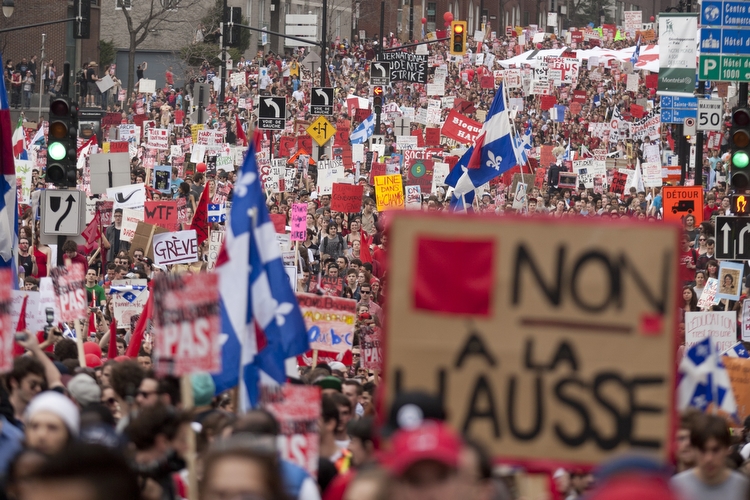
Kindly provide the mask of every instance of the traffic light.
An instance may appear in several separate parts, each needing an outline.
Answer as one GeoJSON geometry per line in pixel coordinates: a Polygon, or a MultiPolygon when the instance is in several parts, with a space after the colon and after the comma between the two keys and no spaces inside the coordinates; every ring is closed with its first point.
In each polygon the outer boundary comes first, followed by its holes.
{"type": "Polygon", "coordinates": [[[238,25],[242,23],[242,9],[239,7],[226,7],[224,11],[224,24],[223,41],[225,46],[230,47],[240,47],[240,39],[241,29],[238,25]],[[232,23],[231,27],[228,25],[232,23]]]}
{"type": "Polygon", "coordinates": [[[59,97],[52,100],[50,104],[46,173],[46,181],[62,188],[68,187],[75,188],[77,177],[77,143],[78,109],[76,103],[70,103],[66,97],[59,97]]]}
{"type": "Polygon", "coordinates": [[[74,0],[74,8],[73,12],[76,19],[74,26],[74,39],[90,39],[91,0],[74,0]]]}
{"type": "Polygon", "coordinates": [[[373,109],[375,114],[377,115],[381,114],[382,109],[383,95],[383,86],[374,86],[373,91],[373,109]]]}
{"type": "Polygon", "coordinates": [[[736,215],[746,215],[750,214],[750,196],[742,194],[732,196],[732,201],[731,212],[736,215]]]}
{"type": "Polygon", "coordinates": [[[451,21],[450,55],[464,55],[467,50],[466,39],[467,21],[451,21]]]}
{"type": "Polygon", "coordinates": [[[750,109],[746,108],[738,108],[733,112],[732,119],[732,128],[730,132],[731,139],[730,144],[731,148],[730,181],[731,187],[736,190],[744,190],[750,187],[750,109]]]}

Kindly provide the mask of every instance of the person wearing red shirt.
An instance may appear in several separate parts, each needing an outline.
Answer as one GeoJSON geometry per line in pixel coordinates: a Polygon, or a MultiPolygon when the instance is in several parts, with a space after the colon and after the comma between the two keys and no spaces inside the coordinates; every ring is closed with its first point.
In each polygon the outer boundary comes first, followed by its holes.
{"type": "Polygon", "coordinates": [[[719,210],[719,209],[716,205],[715,197],[712,193],[707,195],[707,205],[703,209],[704,214],[703,216],[703,220],[707,221],[711,219],[712,212],[719,210]]]}
{"type": "Polygon", "coordinates": [[[73,263],[77,263],[83,265],[83,273],[85,273],[88,268],[88,262],[86,258],[82,255],[78,253],[78,246],[76,242],[72,240],[67,240],[63,246],[63,251],[65,254],[65,258],[70,260],[73,263]]]}
{"type": "Polygon", "coordinates": [[[696,251],[690,247],[690,242],[689,237],[686,233],[681,236],[681,247],[679,265],[679,276],[681,283],[683,286],[694,282],[696,267],[696,251]]]}

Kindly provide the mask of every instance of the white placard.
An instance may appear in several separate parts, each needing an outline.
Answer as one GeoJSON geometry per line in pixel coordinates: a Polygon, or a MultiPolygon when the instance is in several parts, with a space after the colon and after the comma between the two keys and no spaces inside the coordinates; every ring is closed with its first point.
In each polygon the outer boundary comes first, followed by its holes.
{"type": "Polygon", "coordinates": [[[139,93],[145,93],[152,94],[156,92],[156,81],[149,79],[142,79],[137,82],[138,88],[139,93]]]}
{"type": "Polygon", "coordinates": [[[158,265],[166,265],[197,262],[198,258],[198,254],[197,235],[195,230],[182,231],[156,234],[153,238],[153,247],[154,263],[158,265]]]}
{"type": "Polygon", "coordinates": [[[143,209],[145,201],[145,185],[143,183],[131,185],[120,186],[107,189],[107,198],[114,201],[113,209],[122,208],[131,208],[136,210],[143,209]]]}
{"type": "Polygon", "coordinates": [[[737,342],[736,334],[737,320],[737,315],[736,311],[707,311],[703,312],[685,312],[685,341],[686,349],[707,338],[712,338],[717,352],[722,352],[728,349],[737,342]]]}
{"type": "Polygon", "coordinates": [[[120,239],[124,241],[131,242],[136,232],[138,222],[144,222],[144,211],[125,208],[123,211],[120,239]]]}

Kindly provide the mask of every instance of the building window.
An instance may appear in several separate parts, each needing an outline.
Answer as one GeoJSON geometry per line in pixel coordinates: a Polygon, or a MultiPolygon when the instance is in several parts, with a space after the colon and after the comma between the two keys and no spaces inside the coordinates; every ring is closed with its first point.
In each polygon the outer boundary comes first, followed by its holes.
{"type": "Polygon", "coordinates": [[[528,11],[524,11],[523,14],[523,24],[524,26],[528,26],[530,23],[530,12],[528,11]]]}
{"type": "Polygon", "coordinates": [[[434,2],[428,2],[427,5],[427,21],[433,23],[437,22],[436,21],[436,3],[434,2]]]}
{"type": "Polygon", "coordinates": [[[132,0],[115,0],[116,2],[116,10],[122,10],[123,8],[126,10],[131,10],[132,6],[132,0]]]}

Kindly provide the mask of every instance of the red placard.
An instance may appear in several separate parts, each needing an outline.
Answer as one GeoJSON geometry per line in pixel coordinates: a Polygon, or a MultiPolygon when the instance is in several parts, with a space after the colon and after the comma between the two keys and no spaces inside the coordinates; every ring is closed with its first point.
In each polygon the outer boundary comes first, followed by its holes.
{"type": "Polygon", "coordinates": [[[285,234],[286,230],[286,216],[283,214],[269,214],[270,218],[274,225],[276,233],[285,234]]]}
{"type": "Polygon", "coordinates": [[[337,129],[336,133],[334,137],[334,146],[349,146],[349,128],[341,128],[344,126],[344,122],[337,125],[337,129]]]}
{"type": "Polygon", "coordinates": [[[464,144],[469,144],[473,143],[481,130],[482,124],[476,121],[462,115],[453,108],[450,112],[441,130],[442,135],[453,139],[464,144]]]}
{"type": "Polygon", "coordinates": [[[221,370],[221,358],[219,306],[218,273],[168,274],[160,273],[153,281],[153,329],[156,342],[154,350],[157,373],[161,375],[169,374],[179,376],[201,371],[215,373],[221,370]]]}
{"type": "Polygon", "coordinates": [[[576,102],[584,103],[586,102],[587,96],[586,91],[580,90],[574,90],[573,93],[573,98],[572,100],[576,102]]]}
{"type": "Polygon", "coordinates": [[[658,74],[650,74],[645,77],[645,83],[648,88],[653,89],[651,88],[656,89],[658,86],[658,74]]]}
{"type": "Polygon", "coordinates": [[[557,103],[557,99],[555,96],[549,95],[543,95],[542,94],[540,104],[541,102],[541,109],[544,110],[548,110],[555,106],[557,103]]]}
{"type": "Polygon", "coordinates": [[[342,183],[333,183],[331,201],[331,209],[338,212],[353,213],[361,212],[363,192],[363,185],[354,185],[342,183]]]}
{"type": "Polygon", "coordinates": [[[440,128],[434,127],[427,127],[425,130],[425,142],[428,147],[432,147],[440,145],[440,128]]]}
{"type": "Polygon", "coordinates": [[[279,143],[279,156],[288,158],[292,155],[292,151],[297,141],[297,137],[285,136],[281,136],[279,143]]]}
{"type": "Polygon", "coordinates": [[[129,150],[129,143],[126,141],[111,141],[109,151],[111,153],[127,153],[129,150]]]}
{"type": "Polygon", "coordinates": [[[155,201],[147,200],[144,204],[144,222],[150,224],[169,230],[171,233],[179,230],[177,200],[161,200],[155,201]]]}
{"type": "Polygon", "coordinates": [[[54,268],[50,272],[55,293],[57,306],[60,313],[60,319],[65,322],[75,321],[84,318],[88,316],[88,304],[86,298],[86,292],[84,278],[85,271],[80,263],[73,263],[69,265],[54,268]]]}
{"type": "Polygon", "coordinates": [[[582,110],[582,106],[580,102],[575,101],[570,103],[569,107],[571,114],[576,115],[580,114],[581,110],[582,110]]]}
{"type": "Polygon", "coordinates": [[[634,118],[642,118],[644,115],[644,107],[636,104],[631,104],[630,108],[630,112],[634,118]]]}
{"type": "Polygon", "coordinates": [[[387,171],[386,165],[385,163],[373,162],[370,173],[369,184],[374,185],[374,177],[377,176],[386,175],[387,171]]]}
{"type": "Polygon", "coordinates": [[[358,108],[355,113],[354,118],[355,122],[361,122],[367,119],[372,113],[370,109],[362,109],[358,108]]]}
{"type": "Polygon", "coordinates": [[[482,89],[494,89],[495,87],[495,83],[494,76],[490,75],[491,76],[482,76],[480,81],[480,85],[482,89]]]}
{"type": "Polygon", "coordinates": [[[552,152],[554,148],[552,145],[542,145],[540,153],[540,165],[544,166],[548,166],[553,163],[555,163],[557,159],[552,152]]]}
{"type": "Polygon", "coordinates": [[[417,137],[417,147],[423,148],[425,145],[423,134],[421,129],[415,129],[417,130],[412,130],[410,135],[414,137],[417,137]]]}
{"type": "Polygon", "coordinates": [[[383,352],[382,345],[384,339],[382,331],[380,327],[375,326],[369,327],[360,327],[361,366],[370,370],[375,370],[382,373],[383,369],[383,352]]]}

